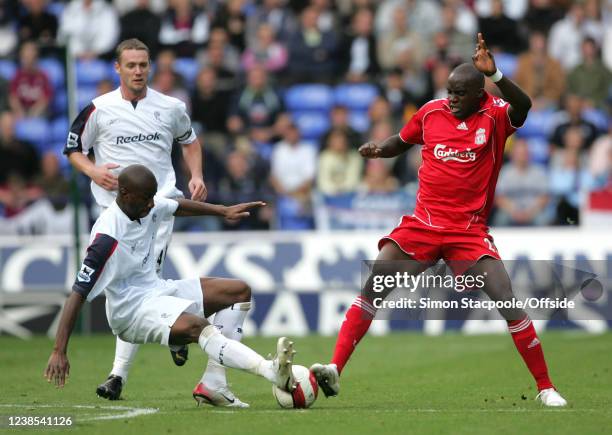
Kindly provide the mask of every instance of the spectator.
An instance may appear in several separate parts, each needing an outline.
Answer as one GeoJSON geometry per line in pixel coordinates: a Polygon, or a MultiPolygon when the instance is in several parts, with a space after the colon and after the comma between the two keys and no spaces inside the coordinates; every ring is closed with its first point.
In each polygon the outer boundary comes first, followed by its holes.
{"type": "MultiPolygon", "coordinates": [[[[531,2],[528,0],[501,0],[503,14],[513,20],[518,21],[522,20],[525,16],[530,5],[546,2],[547,0],[532,0],[531,2]]],[[[474,7],[476,14],[480,17],[487,18],[494,14],[495,4],[496,0],[474,0],[474,7]]]]}
{"type": "Polygon", "coordinates": [[[470,60],[474,49],[474,34],[465,33],[464,31],[457,26],[457,12],[451,5],[445,5],[442,10],[442,31],[446,34],[449,43],[448,48],[449,52],[458,57],[464,61],[470,60]]]}
{"type": "Polygon", "coordinates": [[[214,27],[211,31],[210,38],[208,43],[209,47],[216,46],[222,49],[224,65],[234,73],[240,72],[241,51],[229,43],[229,37],[228,33],[224,28],[218,27],[214,27]]]}
{"type": "Polygon", "coordinates": [[[607,134],[600,136],[593,144],[590,151],[589,160],[589,172],[594,179],[599,179],[604,174],[609,173],[612,169],[612,159],[607,158],[612,155],[612,122],[609,122],[607,134]]]}
{"type": "Polygon", "coordinates": [[[380,68],[378,64],[377,45],[375,37],[373,33],[373,13],[368,9],[359,9],[352,18],[350,33],[345,34],[343,40],[340,45],[339,53],[342,58],[341,63],[342,63],[341,70],[349,82],[363,82],[375,77],[379,72],[380,68]]]}
{"type": "MultiPolygon", "coordinates": [[[[374,125],[381,122],[387,122],[391,123],[393,121],[392,114],[392,110],[390,105],[388,101],[382,96],[377,96],[371,103],[368,109],[368,114],[370,125],[374,125]]],[[[398,129],[402,127],[400,126],[398,129]]]]}
{"type": "Polygon", "coordinates": [[[271,158],[271,170],[270,183],[279,200],[279,214],[288,216],[293,220],[299,220],[302,228],[312,226],[312,213],[311,192],[316,174],[317,152],[314,147],[301,141],[299,130],[294,124],[287,129],[284,140],[275,144],[271,158]]]}
{"type": "Polygon", "coordinates": [[[377,51],[378,55],[378,60],[381,67],[387,70],[397,66],[397,59],[399,55],[403,50],[407,49],[411,50],[412,55],[417,63],[421,63],[424,59],[424,51],[421,47],[425,46],[418,33],[417,33],[408,28],[405,8],[402,4],[398,4],[395,8],[392,18],[392,25],[388,28],[383,29],[378,35],[378,47],[377,51]]]}
{"type": "Polygon", "coordinates": [[[585,38],[582,43],[582,63],[573,69],[568,76],[568,91],[584,98],[588,105],[603,108],[608,93],[612,88],[612,74],[601,61],[598,48],[596,42],[591,38],[585,38]]]}
{"type": "Polygon", "coordinates": [[[351,127],[349,123],[349,112],[347,108],[340,105],[336,105],[331,109],[330,116],[331,126],[329,130],[322,135],[321,140],[321,144],[326,144],[331,133],[338,130],[342,131],[347,138],[350,147],[356,150],[361,145],[362,139],[361,134],[351,127]]]}
{"type": "Polygon", "coordinates": [[[431,81],[432,85],[431,94],[431,99],[440,99],[447,98],[448,94],[447,89],[447,85],[448,77],[451,71],[450,65],[442,62],[438,62],[434,67],[431,73],[431,81]]]}
{"type": "Polygon", "coordinates": [[[612,193],[612,146],[609,135],[607,139],[606,138],[607,146],[596,149],[602,153],[593,154],[591,157],[591,162],[589,176],[588,190],[591,191],[608,190],[612,193]],[[595,163],[593,159],[601,156],[601,162],[595,163]]]}
{"type": "Polygon", "coordinates": [[[187,106],[187,112],[191,112],[191,103],[188,91],[181,85],[179,80],[177,80],[177,75],[174,71],[167,69],[157,69],[153,77],[151,87],[161,93],[181,100],[187,106]]]}
{"type": "Polygon", "coordinates": [[[229,92],[217,89],[217,78],[215,70],[209,67],[203,67],[198,74],[194,91],[191,98],[192,104],[192,120],[200,123],[206,132],[223,133],[227,132],[226,122],[229,109],[230,97],[229,92]]]}
{"type": "Polygon", "coordinates": [[[336,36],[333,31],[324,32],[320,31],[317,24],[318,14],[316,8],[308,7],[302,13],[298,30],[291,35],[288,44],[288,50],[290,54],[289,67],[290,79],[295,82],[309,82],[314,81],[331,83],[334,79],[337,66],[336,58],[337,44],[336,36]]]}
{"type": "Polygon", "coordinates": [[[15,17],[16,19],[19,3],[15,0],[5,0],[0,2],[0,57],[4,58],[13,54],[13,51],[17,45],[18,39],[15,30],[15,17]]]}
{"type": "MultiPolygon", "coordinates": [[[[402,73],[402,77],[403,87],[418,101],[426,100],[429,89],[427,70],[432,69],[435,64],[445,58],[446,54],[441,54],[441,57],[436,59],[430,58],[428,68],[423,68],[423,65],[419,63],[415,57],[411,48],[405,48],[398,54],[397,64],[402,73]]],[[[441,32],[435,36],[440,36],[446,40],[446,35],[441,32]]]]}
{"type": "MultiPolygon", "coordinates": [[[[117,11],[122,16],[138,8],[141,0],[112,0],[113,5],[117,11]]],[[[168,0],[148,0],[148,6],[151,11],[158,16],[166,11],[168,0]]]]}
{"type": "Polygon", "coordinates": [[[429,41],[434,33],[441,30],[441,21],[440,23],[441,11],[438,2],[434,2],[429,0],[384,0],[377,9],[375,20],[375,26],[377,35],[381,35],[393,20],[392,16],[396,9],[397,5],[404,4],[406,9],[406,17],[408,21],[408,28],[418,33],[423,41],[429,41]]]}
{"type": "Polygon", "coordinates": [[[533,31],[529,37],[529,50],[518,57],[517,68],[514,77],[516,82],[533,100],[537,100],[542,106],[558,105],[561,97],[565,90],[565,74],[563,69],[558,61],[547,54],[546,47],[546,36],[538,31],[533,31]]]}
{"type": "Polygon", "coordinates": [[[286,68],[288,60],[288,53],[286,47],[275,39],[273,27],[266,23],[262,23],[257,31],[257,36],[250,45],[244,52],[242,56],[242,66],[244,70],[249,70],[257,64],[261,65],[270,73],[278,73],[286,68]]]}
{"type": "Polygon", "coordinates": [[[243,52],[245,48],[246,20],[246,16],[242,10],[243,6],[243,0],[227,0],[217,13],[214,21],[213,22],[213,27],[218,27],[226,30],[228,37],[228,42],[240,52],[243,52]]]}
{"type": "Polygon", "coordinates": [[[230,109],[231,115],[228,119],[228,129],[231,133],[236,134],[254,128],[264,132],[268,138],[272,136],[272,128],[277,119],[278,115],[284,110],[280,96],[268,82],[268,76],[264,68],[260,66],[256,66],[248,72],[246,87],[234,95],[233,102],[230,109]]]}
{"type": "Polygon", "coordinates": [[[132,38],[138,39],[147,45],[149,49],[152,58],[157,57],[159,36],[161,25],[161,18],[151,10],[150,0],[137,0],[136,7],[125,14],[120,20],[121,34],[120,40],[124,40],[132,38]]]}
{"type": "Polygon", "coordinates": [[[204,67],[208,67],[214,70],[217,78],[217,87],[219,91],[236,91],[237,82],[236,73],[232,66],[225,55],[224,47],[219,44],[209,44],[209,45],[201,59],[201,63],[204,67]]]}
{"type": "Polygon", "coordinates": [[[38,67],[38,48],[35,42],[24,42],[19,51],[20,67],[11,81],[10,86],[9,104],[14,114],[18,117],[36,117],[45,115],[53,94],[52,87],[47,75],[38,67]]]}
{"type": "Polygon", "coordinates": [[[565,99],[565,112],[561,122],[554,130],[550,140],[552,149],[564,147],[566,132],[571,128],[576,127],[576,132],[580,134],[585,149],[589,148],[598,135],[598,130],[596,126],[584,118],[582,113],[584,108],[584,103],[581,97],[573,94],[568,94],[565,99]]]}
{"type": "MultiPolygon", "coordinates": [[[[547,35],[554,23],[563,18],[564,12],[563,8],[559,6],[555,0],[531,0],[526,14],[525,15],[524,22],[530,31],[536,31],[547,35]]],[[[515,0],[507,0],[514,4],[515,0]]]]}
{"type": "Polygon", "coordinates": [[[54,152],[50,151],[45,153],[41,160],[41,172],[34,180],[34,185],[40,189],[56,211],[63,210],[67,205],[69,201],[70,189],[70,184],[61,172],[58,156],[54,152]]]}
{"type": "Polygon", "coordinates": [[[47,0],[24,0],[22,3],[26,11],[21,15],[18,21],[18,30],[19,38],[22,43],[25,41],[35,41],[40,47],[50,46],[54,46],[58,30],[58,22],[56,16],[46,11],[47,0]]]}
{"type": "MultiPolygon", "coordinates": [[[[268,185],[269,173],[269,168],[255,153],[250,153],[245,150],[235,150],[228,155],[225,161],[225,175],[221,177],[217,190],[217,194],[220,203],[227,204],[265,200],[269,201],[271,192],[268,185]]],[[[271,217],[268,208],[261,208],[251,212],[251,216],[236,223],[223,222],[223,228],[229,230],[269,230],[271,217]]]]}
{"type": "Polygon", "coordinates": [[[479,18],[478,23],[480,31],[486,39],[488,47],[493,51],[502,51],[508,53],[519,53],[524,47],[518,27],[518,23],[504,14],[504,6],[502,0],[491,0],[491,15],[479,18]]]}
{"type": "Polygon", "coordinates": [[[559,61],[566,71],[568,71],[577,66],[581,61],[581,42],[586,37],[591,37],[598,41],[604,33],[600,23],[596,22],[585,17],[584,5],[580,2],[574,2],[563,20],[561,20],[554,24],[550,32],[548,44],[549,44],[548,50],[550,55],[559,61]]]}
{"type": "Polygon", "coordinates": [[[283,6],[284,0],[263,0],[261,5],[247,18],[247,40],[251,41],[255,39],[259,28],[264,23],[271,26],[275,34],[279,41],[286,41],[289,37],[296,29],[296,22],[289,8],[283,6]]]}
{"type": "Polygon", "coordinates": [[[64,9],[60,20],[59,39],[64,42],[68,42],[73,55],[81,59],[92,59],[103,55],[114,56],[113,50],[119,36],[120,30],[119,21],[114,8],[103,0],[72,0],[64,9]]]}
{"type": "Polygon", "coordinates": [[[381,159],[371,159],[367,161],[365,168],[365,174],[358,188],[359,193],[376,194],[384,194],[396,192],[399,188],[399,182],[391,173],[389,166],[381,159]]]}
{"type": "Polygon", "coordinates": [[[191,57],[195,55],[196,50],[204,46],[209,37],[209,30],[210,25],[208,15],[204,12],[196,9],[190,0],[173,0],[162,18],[162,22],[159,37],[159,42],[163,47],[172,49],[179,57],[191,57]]]}
{"type": "Polygon", "coordinates": [[[417,110],[417,106],[420,106],[420,102],[413,97],[404,87],[402,81],[402,71],[398,68],[394,68],[386,74],[383,90],[383,95],[390,104],[394,124],[401,123],[417,110]]]}
{"type": "Polygon", "coordinates": [[[579,224],[579,213],[581,192],[588,184],[588,172],[581,168],[579,150],[572,148],[566,148],[560,151],[560,158],[554,161],[550,170],[550,184],[551,194],[557,199],[554,224],[557,225],[575,225],[579,224]]]}
{"type": "Polygon", "coordinates": [[[522,140],[515,140],[511,154],[511,161],[502,167],[499,178],[495,203],[498,208],[494,218],[494,223],[501,226],[546,225],[549,221],[549,216],[545,211],[549,201],[548,180],[545,171],[540,167],[530,163],[528,144],[522,140]]]}
{"type": "Polygon", "coordinates": [[[100,96],[112,91],[116,88],[115,84],[109,79],[103,79],[98,82],[96,86],[96,96],[100,96]]]}
{"type": "Polygon", "coordinates": [[[330,31],[334,31],[334,29],[338,28],[338,21],[336,12],[332,8],[330,0],[310,0],[310,6],[315,8],[318,13],[318,17],[317,24],[319,29],[324,32],[330,31]]]}
{"type": "Polygon", "coordinates": [[[25,180],[28,184],[39,171],[39,157],[37,152],[33,145],[15,138],[15,122],[14,115],[10,112],[5,112],[0,115],[0,185],[5,184],[10,174],[16,174],[19,178],[25,180]]]}
{"type": "Polygon", "coordinates": [[[5,111],[10,110],[9,99],[9,89],[10,89],[8,81],[3,78],[5,77],[0,76],[0,114],[5,111]]]}
{"type": "Polygon", "coordinates": [[[11,173],[7,178],[5,183],[0,184],[0,205],[3,210],[3,217],[8,218],[14,218],[23,212],[28,206],[41,197],[41,190],[30,185],[20,176],[16,173],[11,173]]]}
{"type": "Polygon", "coordinates": [[[361,179],[363,167],[363,159],[356,150],[350,148],[347,136],[342,130],[333,130],[327,138],[324,150],[319,154],[318,164],[317,187],[319,191],[325,195],[336,195],[355,191],[358,186],[361,179]]]}

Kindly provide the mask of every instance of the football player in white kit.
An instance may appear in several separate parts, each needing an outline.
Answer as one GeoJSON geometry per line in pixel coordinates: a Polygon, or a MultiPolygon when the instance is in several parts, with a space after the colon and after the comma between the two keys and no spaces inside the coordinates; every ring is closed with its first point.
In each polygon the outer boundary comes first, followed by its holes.
{"type": "MultiPolygon", "coordinates": [[[[154,253],[158,229],[169,216],[191,216],[214,215],[233,221],[249,216],[249,209],[265,205],[262,201],[230,206],[215,205],[183,199],[173,200],[157,195],[157,183],[152,171],[142,165],[131,165],[122,171],[118,178],[118,196],[100,216],[92,229],[86,256],[65,304],[56,335],[56,340],[44,376],[59,387],[63,386],[70,367],[67,355],[67,344],[79,312],[85,299],[91,301],[104,290],[107,300],[107,318],[114,334],[131,343],[159,343],[163,345],[183,345],[196,342],[208,356],[222,366],[240,369],[263,377],[281,389],[291,392],[296,387],[292,372],[293,343],[283,336],[278,340],[276,358],[267,360],[245,345],[222,334],[217,327],[209,323],[205,318],[215,313],[234,319],[227,324],[235,331],[240,330],[245,316],[236,315],[232,308],[237,303],[250,302],[250,288],[242,281],[217,278],[200,278],[177,280],[163,280],[156,274],[154,253]]],[[[211,397],[203,390],[201,395],[194,392],[194,398],[200,403],[211,403],[211,397]]],[[[227,401],[243,407],[236,398],[226,397],[227,401]]]]}
{"type": "MultiPolygon", "coordinates": [[[[182,147],[184,160],[191,173],[189,188],[192,200],[199,201],[205,199],[207,191],[202,177],[202,159],[201,146],[191,127],[191,122],[184,103],[175,98],[166,96],[147,87],[150,64],[148,47],[136,38],[122,41],[117,47],[117,59],[115,68],[120,78],[120,88],[96,98],[77,116],[71,127],[64,152],[74,167],[91,178],[91,189],[97,204],[103,209],[110,207],[116,196],[117,172],[131,164],[142,163],[152,170],[158,182],[160,195],[169,198],[179,198],[183,195],[175,186],[176,181],[171,159],[172,143],[176,140],[182,147]],[[89,151],[93,151],[94,161],[88,158],[89,151]]],[[[99,396],[114,400],[119,398],[139,346],[125,342],[117,337],[115,356],[113,367],[107,380],[95,390],[99,396]]],[[[174,218],[170,217],[160,225],[154,252],[158,273],[160,274],[171,237],[174,218]]],[[[209,387],[214,390],[226,385],[224,368],[211,360],[209,367],[209,387]]],[[[187,358],[187,346],[171,347],[172,359],[179,366],[184,364],[187,358]]],[[[250,304],[242,304],[235,309],[248,311],[250,304]]]]}

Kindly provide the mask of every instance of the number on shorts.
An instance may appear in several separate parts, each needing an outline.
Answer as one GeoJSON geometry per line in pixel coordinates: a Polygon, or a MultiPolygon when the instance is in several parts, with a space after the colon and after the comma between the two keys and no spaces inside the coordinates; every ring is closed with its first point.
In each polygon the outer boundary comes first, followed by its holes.
{"type": "Polygon", "coordinates": [[[483,239],[489,250],[490,250],[493,252],[497,253],[497,249],[496,248],[490,239],[486,238],[483,238],[483,239]]]}

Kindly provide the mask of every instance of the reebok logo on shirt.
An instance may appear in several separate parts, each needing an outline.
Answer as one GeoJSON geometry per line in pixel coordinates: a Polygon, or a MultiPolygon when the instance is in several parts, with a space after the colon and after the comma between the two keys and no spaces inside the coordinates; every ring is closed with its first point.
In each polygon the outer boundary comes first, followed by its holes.
{"type": "Polygon", "coordinates": [[[149,141],[159,140],[161,137],[160,133],[156,132],[155,133],[146,135],[140,134],[133,136],[118,136],[116,140],[116,144],[127,144],[136,142],[149,141]]]}

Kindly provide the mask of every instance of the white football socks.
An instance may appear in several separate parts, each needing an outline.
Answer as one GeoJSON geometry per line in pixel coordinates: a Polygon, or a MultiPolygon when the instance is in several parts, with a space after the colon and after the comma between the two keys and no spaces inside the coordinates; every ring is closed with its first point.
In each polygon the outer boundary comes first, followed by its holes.
{"type": "Polygon", "coordinates": [[[117,336],[116,339],[116,344],[115,357],[111,374],[122,377],[123,383],[124,385],[127,380],[129,370],[137,352],[139,345],[130,343],[122,340],[117,336]]]}
{"type": "MultiPolygon", "coordinates": [[[[245,319],[251,306],[251,302],[237,303],[215,314],[213,323],[221,332],[225,336],[236,341],[240,341],[242,337],[242,327],[245,319]]],[[[217,362],[213,359],[209,357],[207,366],[200,382],[209,388],[215,390],[227,386],[225,367],[217,362]]]]}
{"type": "Polygon", "coordinates": [[[273,368],[273,362],[264,358],[248,347],[237,341],[228,338],[222,335],[214,325],[208,325],[202,331],[199,338],[198,343],[203,350],[213,359],[223,366],[243,370],[264,377],[273,383],[276,378],[275,372],[273,368]]]}

